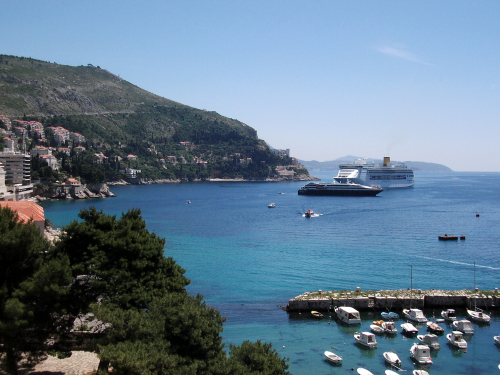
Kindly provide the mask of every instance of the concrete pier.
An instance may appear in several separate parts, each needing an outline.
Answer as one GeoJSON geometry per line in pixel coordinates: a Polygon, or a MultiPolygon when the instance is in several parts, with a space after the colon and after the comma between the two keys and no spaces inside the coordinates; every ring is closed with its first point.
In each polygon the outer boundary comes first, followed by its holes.
{"type": "Polygon", "coordinates": [[[472,308],[476,306],[482,309],[490,310],[500,307],[500,296],[495,291],[491,292],[483,293],[475,291],[442,291],[436,292],[436,290],[426,291],[402,291],[364,292],[358,291],[346,292],[347,291],[337,292],[333,291],[327,292],[322,291],[306,293],[288,301],[287,311],[308,311],[312,310],[321,311],[326,311],[336,306],[347,306],[352,307],[360,311],[374,311],[401,310],[409,307],[422,309],[427,308],[472,308]]]}

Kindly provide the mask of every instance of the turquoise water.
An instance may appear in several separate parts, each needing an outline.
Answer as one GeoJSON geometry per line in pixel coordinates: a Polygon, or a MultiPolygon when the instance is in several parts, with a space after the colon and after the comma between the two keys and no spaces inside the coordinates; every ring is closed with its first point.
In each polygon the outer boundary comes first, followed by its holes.
{"type": "MultiPolygon", "coordinates": [[[[414,368],[409,356],[409,349],[414,341],[399,334],[395,338],[380,336],[377,350],[365,350],[354,344],[353,333],[358,330],[367,330],[377,315],[364,314],[362,327],[344,327],[329,319],[313,320],[306,315],[288,314],[277,306],[306,291],[362,288],[375,290],[408,288],[412,281],[414,289],[472,289],[474,285],[474,265],[476,261],[476,286],[483,289],[500,287],[499,276],[500,173],[464,173],[444,174],[416,173],[415,188],[385,191],[377,197],[310,197],[297,195],[297,189],[305,183],[196,183],[116,187],[112,189],[118,198],[65,202],[44,203],[45,214],[58,228],[76,219],[79,209],[93,205],[107,213],[119,215],[130,208],[140,208],[149,230],[166,239],[165,253],[187,270],[186,274],[192,281],[188,291],[203,294],[209,304],[219,309],[228,320],[224,326],[224,342],[238,344],[247,339],[272,342],[282,355],[290,358],[290,371],[294,374],[339,374],[360,366],[367,368],[375,374],[382,374],[386,368],[382,355],[387,350],[397,351],[407,371],[414,368]],[[322,361],[324,350],[331,350],[344,357],[344,364],[338,368],[322,361]],[[467,236],[466,241],[441,242],[436,238],[444,233],[467,236]],[[301,215],[309,208],[321,215],[307,220],[301,215]],[[271,202],[277,203],[275,209],[266,207],[271,202]],[[409,278],[413,265],[413,281],[409,278]]],[[[444,336],[440,338],[442,348],[434,354],[435,362],[430,368],[430,374],[473,374],[497,371],[500,355],[492,337],[499,334],[498,313],[494,312],[490,326],[477,328],[466,353],[455,352],[447,344],[444,336]]],[[[315,172],[325,181],[331,181],[332,172],[315,172]]],[[[425,313],[440,315],[438,310],[425,313]]]]}

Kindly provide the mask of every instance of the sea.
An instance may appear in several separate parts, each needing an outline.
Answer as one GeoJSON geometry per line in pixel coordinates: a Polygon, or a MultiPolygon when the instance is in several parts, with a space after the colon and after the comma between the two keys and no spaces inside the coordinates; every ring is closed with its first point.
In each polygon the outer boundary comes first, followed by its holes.
{"type": "MultiPolygon", "coordinates": [[[[377,336],[377,349],[366,349],[355,344],[354,332],[369,331],[373,320],[380,320],[379,312],[362,312],[362,326],[343,326],[328,312],[322,319],[313,319],[308,312],[288,313],[281,308],[291,299],[305,292],[321,290],[355,290],[430,289],[458,290],[478,288],[492,290],[500,286],[500,173],[444,172],[416,172],[414,188],[386,190],[376,197],[322,197],[300,196],[296,192],[306,182],[207,182],[111,187],[117,198],[49,202],[43,203],[45,215],[56,227],[61,228],[78,218],[79,210],[91,206],[118,217],[129,209],[139,208],[149,230],[166,239],[165,254],[184,268],[191,283],[187,288],[190,293],[203,295],[207,304],[216,308],[227,318],[222,335],[228,351],[230,344],[239,345],[245,340],[270,342],[282,358],[288,358],[289,370],[294,375],[355,373],[360,366],[378,375],[391,368],[384,361],[383,352],[394,351],[401,357],[403,370],[425,369],[431,374],[483,374],[499,372],[500,354],[492,336],[500,335],[499,310],[491,311],[492,318],[489,325],[474,325],[475,334],[467,338],[469,349],[459,351],[448,345],[445,335],[438,337],[442,348],[431,352],[434,364],[423,368],[411,361],[409,349],[417,339],[400,334],[377,336]],[[342,365],[334,366],[324,361],[324,351],[331,351],[343,357],[342,365]],[[438,235],[466,236],[466,240],[438,241],[438,235]],[[313,210],[318,216],[305,218],[305,210],[313,210]],[[275,203],[275,208],[268,208],[269,203],[275,203]]],[[[314,171],[314,175],[330,183],[336,171],[314,171]]],[[[441,309],[423,311],[429,317],[439,317],[441,309]]],[[[466,319],[466,310],[458,309],[458,319],[466,319]]],[[[446,334],[452,331],[452,326],[441,322],[446,334]]],[[[427,333],[424,327],[419,327],[419,334],[427,333]]],[[[395,322],[398,329],[403,320],[395,322]]]]}

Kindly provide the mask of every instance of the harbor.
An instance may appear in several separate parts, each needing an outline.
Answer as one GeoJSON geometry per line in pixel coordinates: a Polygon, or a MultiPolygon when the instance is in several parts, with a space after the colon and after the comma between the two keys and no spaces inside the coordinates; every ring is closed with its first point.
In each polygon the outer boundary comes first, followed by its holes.
{"type": "Polygon", "coordinates": [[[319,311],[328,311],[337,306],[348,306],[360,311],[379,311],[400,310],[411,307],[420,309],[435,308],[470,308],[475,306],[487,310],[498,309],[500,305],[500,295],[497,288],[492,291],[466,290],[454,291],[434,290],[414,290],[368,291],[362,291],[358,288],[353,291],[322,291],[306,292],[290,300],[284,310],[292,312],[297,312],[314,310],[319,311]]]}

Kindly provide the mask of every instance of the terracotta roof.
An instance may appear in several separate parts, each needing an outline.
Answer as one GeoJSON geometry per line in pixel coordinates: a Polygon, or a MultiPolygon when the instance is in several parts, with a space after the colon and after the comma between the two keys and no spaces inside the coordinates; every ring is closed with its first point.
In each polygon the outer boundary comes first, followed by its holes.
{"type": "Polygon", "coordinates": [[[27,222],[31,219],[36,222],[45,221],[44,212],[43,208],[35,202],[29,201],[0,201],[0,207],[4,208],[7,207],[14,211],[18,213],[19,218],[21,222],[27,222]]]}

